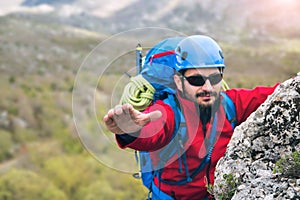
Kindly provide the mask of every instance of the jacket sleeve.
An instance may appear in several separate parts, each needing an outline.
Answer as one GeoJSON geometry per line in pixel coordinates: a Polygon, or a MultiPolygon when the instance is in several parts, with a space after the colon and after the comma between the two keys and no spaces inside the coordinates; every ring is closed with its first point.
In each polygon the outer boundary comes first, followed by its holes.
{"type": "Polygon", "coordinates": [[[277,84],[271,87],[269,87],[259,86],[253,89],[231,89],[226,91],[226,94],[231,98],[234,103],[236,107],[236,109],[238,125],[245,121],[249,116],[254,111],[267,99],[268,95],[272,94],[276,88],[279,84],[277,84]]]}
{"type": "Polygon", "coordinates": [[[150,112],[156,110],[162,111],[162,116],[160,119],[150,122],[143,127],[139,132],[133,133],[129,133],[121,135],[116,135],[116,140],[120,148],[129,148],[141,151],[155,151],[165,146],[171,139],[174,131],[175,125],[174,114],[171,107],[162,101],[157,101],[156,103],[146,109],[144,112],[150,112]]]}

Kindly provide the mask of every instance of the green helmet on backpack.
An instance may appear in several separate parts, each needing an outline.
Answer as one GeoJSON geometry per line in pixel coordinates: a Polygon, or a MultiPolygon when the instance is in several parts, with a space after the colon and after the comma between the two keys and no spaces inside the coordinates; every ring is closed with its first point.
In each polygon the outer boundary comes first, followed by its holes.
{"type": "Polygon", "coordinates": [[[194,68],[221,68],[221,69],[225,68],[224,59],[220,46],[211,38],[207,36],[199,35],[195,35],[184,38],[178,45],[175,50],[176,56],[176,62],[175,69],[178,71],[194,68]]]}

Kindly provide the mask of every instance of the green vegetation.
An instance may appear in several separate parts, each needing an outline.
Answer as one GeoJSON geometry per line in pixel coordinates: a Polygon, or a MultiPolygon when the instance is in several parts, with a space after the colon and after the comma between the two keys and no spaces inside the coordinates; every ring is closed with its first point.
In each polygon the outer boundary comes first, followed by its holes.
{"type": "MultiPolygon", "coordinates": [[[[72,115],[72,94],[76,73],[84,59],[94,47],[107,37],[101,34],[50,24],[44,24],[31,20],[26,20],[19,17],[0,17],[0,35],[1,41],[0,52],[0,85],[1,89],[0,110],[0,199],[12,200],[17,199],[38,199],[42,200],[53,199],[69,200],[130,199],[143,199],[148,195],[140,180],[134,179],[128,174],[115,171],[96,161],[85,149],[78,138],[72,115]]],[[[289,78],[298,71],[300,64],[299,54],[300,50],[300,40],[289,40],[280,39],[271,43],[258,42],[254,45],[232,44],[221,44],[225,53],[227,68],[225,74],[225,78],[231,87],[252,87],[258,84],[269,85],[289,78]]],[[[114,102],[121,95],[123,83],[118,82],[126,65],[131,67],[135,60],[129,61],[130,55],[124,55],[126,62],[116,60],[112,65],[117,66],[122,64],[122,68],[114,67],[110,68],[107,74],[100,79],[97,88],[99,99],[96,103],[98,119],[102,119],[103,114],[109,109],[111,92],[114,91],[114,102]],[[114,83],[120,83],[117,87],[114,83]]],[[[235,179],[228,174],[228,184],[235,183],[235,179]]],[[[236,185],[232,184],[233,188],[228,190],[228,196],[232,195],[232,190],[236,185]]],[[[133,49],[137,44],[132,44],[133,49]]],[[[99,65],[96,61],[93,65],[99,65]]],[[[88,75],[85,81],[89,81],[88,75]]]]}
{"type": "Polygon", "coordinates": [[[8,172],[0,177],[0,199],[19,200],[19,199],[26,200],[38,199],[49,200],[57,199],[64,200],[68,199],[64,193],[56,186],[48,180],[34,172],[27,170],[19,170],[13,169],[8,172]]]}
{"type": "MultiPolygon", "coordinates": [[[[218,185],[221,190],[223,191],[222,195],[218,196],[218,199],[223,200],[230,200],[234,195],[237,188],[240,184],[240,180],[232,174],[224,174],[223,177],[225,181],[225,183],[221,185],[218,185]]],[[[208,188],[211,193],[212,195],[213,193],[213,186],[209,185],[208,188]]]]}
{"type": "Polygon", "coordinates": [[[0,130],[0,161],[3,161],[11,157],[12,155],[11,149],[13,148],[13,143],[11,135],[8,131],[4,130],[0,130]]]}
{"type": "Polygon", "coordinates": [[[300,154],[298,151],[294,151],[294,152],[288,155],[284,156],[276,162],[276,166],[274,169],[274,173],[278,173],[277,172],[282,174],[282,177],[285,177],[290,178],[288,177],[296,178],[300,178],[300,154]]]}
{"type": "MultiPolygon", "coordinates": [[[[3,17],[0,21],[0,35],[5,44],[0,47],[1,54],[0,81],[1,91],[0,116],[0,199],[12,200],[17,199],[31,200],[36,199],[45,200],[50,199],[73,200],[126,199],[143,199],[147,193],[140,181],[134,179],[128,174],[115,171],[101,164],[86,151],[78,138],[72,116],[72,94],[75,75],[85,57],[97,44],[101,42],[103,37],[99,34],[75,30],[71,28],[48,24],[42,24],[37,22],[14,17],[3,17]]],[[[103,114],[108,107],[104,103],[97,106],[103,114]]]]}

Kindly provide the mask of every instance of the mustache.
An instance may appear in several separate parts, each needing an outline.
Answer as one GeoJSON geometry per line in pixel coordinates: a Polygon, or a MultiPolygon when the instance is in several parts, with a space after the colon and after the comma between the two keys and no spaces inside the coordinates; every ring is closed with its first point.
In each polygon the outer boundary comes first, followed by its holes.
{"type": "Polygon", "coordinates": [[[204,92],[200,92],[195,95],[196,97],[200,97],[209,96],[207,95],[212,96],[217,96],[217,92],[216,92],[202,91],[204,92]]]}

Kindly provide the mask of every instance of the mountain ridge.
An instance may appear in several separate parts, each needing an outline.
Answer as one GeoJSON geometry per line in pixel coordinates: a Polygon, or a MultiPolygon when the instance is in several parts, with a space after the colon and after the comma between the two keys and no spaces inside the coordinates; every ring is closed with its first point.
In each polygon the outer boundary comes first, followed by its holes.
{"type": "Polygon", "coordinates": [[[299,37],[300,28],[297,25],[300,14],[298,11],[300,7],[300,2],[295,0],[290,0],[288,4],[281,0],[266,0],[254,2],[250,0],[242,0],[237,2],[232,0],[224,0],[221,4],[215,1],[210,0],[200,1],[188,0],[183,4],[180,0],[172,1],[162,0],[160,3],[149,1],[124,0],[116,2],[112,2],[109,4],[102,0],[93,1],[73,0],[56,1],[42,0],[26,0],[20,5],[34,8],[46,4],[55,8],[46,14],[39,15],[21,11],[16,13],[25,17],[38,18],[45,18],[56,23],[63,23],[83,28],[90,29],[97,31],[103,31],[114,34],[129,29],[147,27],[151,26],[166,27],[190,34],[202,33],[234,40],[235,35],[247,37],[268,37],[275,34],[278,37],[286,36],[291,37],[299,37]]]}

